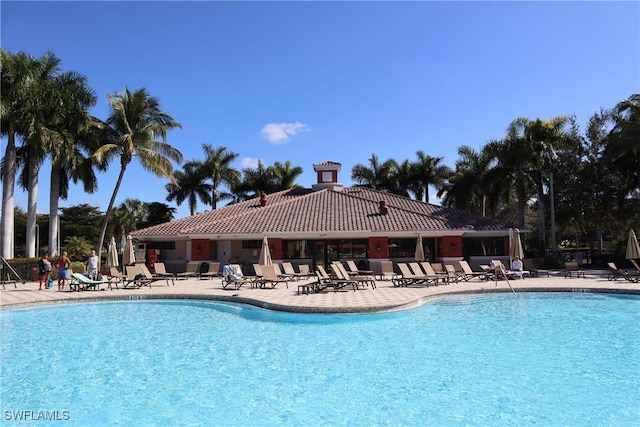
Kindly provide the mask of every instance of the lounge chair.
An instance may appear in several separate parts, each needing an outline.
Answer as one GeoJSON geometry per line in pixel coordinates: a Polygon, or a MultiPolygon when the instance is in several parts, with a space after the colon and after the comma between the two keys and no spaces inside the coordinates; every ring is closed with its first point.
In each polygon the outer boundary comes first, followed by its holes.
{"type": "Polygon", "coordinates": [[[570,278],[574,275],[578,278],[582,277],[585,278],[584,270],[583,272],[577,262],[565,262],[565,278],[569,277],[570,278]]]}
{"type": "Polygon", "coordinates": [[[154,265],[154,274],[153,272],[154,277],[167,278],[171,278],[172,280],[176,277],[173,273],[167,272],[165,265],[163,262],[155,262],[154,265]]]}
{"type": "Polygon", "coordinates": [[[482,280],[486,280],[487,275],[486,271],[477,272],[473,271],[466,260],[463,260],[458,262],[460,266],[463,273],[462,279],[466,281],[476,277],[482,280]]]}
{"type": "Polygon", "coordinates": [[[216,262],[209,262],[208,266],[208,270],[206,272],[200,273],[200,277],[201,279],[206,278],[210,278],[219,277],[220,275],[220,262],[214,261],[216,262]]]}
{"type": "Polygon", "coordinates": [[[347,271],[343,264],[339,261],[334,261],[331,265],[332,270],[337,275],[338,279],[345,280],[353,280],[357,282],[357,286],[362,285],[364,289],[364,287],[370,285],[372,286],[372,290],[376,288],[375,280],[373,276],[367,275],[354,275],[347,271]]]}
{"type": "Polygon", "coordinates": [[[144,274],[138,264],[134,265],[126,266],[126,277],[123,283],[123,288],[140,288],[140,287],[148,284],[150,288],[151,281],[144,276],[144,274]]]}
{"type": "Polygon", "coordinates": [[[624,270],[620,269],[612,262],[608,262],[609,271],[607,279],[610,281],[615,280],[619,278],[623,278],[627,280],[630,280],[628,273],[624,270]]]}
{"type": "Polygon", "coordinates": [[[92,289],[96,290],[96,289],[100,290],[100,285],[107,284],[112,291],[111,281],[107,280],[92,280],[83,274],[77,273],[71,273],[71,280],[69,283],[70,291],[76,291],[92,289]]]}
{"type": "MultiPolygon", "coordinates": [[[[419,264],[425,273],[427,277],[433,278],[436,280],[432,280],[437,286],[440,280],[444,283],[448,282],[447,274],[444,272],[436,272],[430,262],[424,261],[419,263],[419,264]]],[[[437,265],[441,265],[439,262],[437,265]]]]}
{"type": "Polygon", "coordinates": [[[158,275],[152,274],[144,262],[136,265],[140,270],[142,274],[149,284],[152,282],[162,280],[166,280],[167,286],[169,286],[169,280],[171,280],[172,284],[175,285],[174,278],[173,276],[168,276],[158,275]]]}
{"type": "Polygon", "coordinates": [[[283,262],[281,265],[282,270],[285,275],[294,279],[295,280],[297,280],[304,276],[303,274],[296,272],[293,266],[290,262],[283,262]]]}
{"type": "Polygon", "coordinates": [[[186,271],[184,272],[176,273],[176,279],[180,279],[181,278],[186,279],[194,277],[199,277],[200,272],[199,271],[200,262],[188,262],[186,267],[186,271]]]}
{"type": "Polygon", "coordinates": [[[455,281],[457,283],[459,282],[460,274],[456,270],[454,266],[450,264],[445,264],[445,268],[447,275],[447,280],[450,284],[452,282],[450,281],[455,281]]]}
{"type": "Polygon", "coordinates": [[[126,279],[126,275],[123,274],[118,268],[119,267],[111,266],[109,269],[107,276],[109,280],[112,284],[116,284],[115,285],[118,290],[118,283],[123,283],[126,279]]]}
{"type": "Polygon", "coordinates": [[[534,264],[532,259],[523,259],[523,268],[526,270],[530,272],[530,276],[533,277],[537,277],[542,274],[546,274],[547,277],[550,277],[549,272],[548,270],[541,269],[537,269],[534,264]]]}
{"type": "Polygon", "coordinates": [[[370,276],[374,278],[375,280],[375,275],[373,271],[371,270],[361,270],[357,268],[355,261],[351,260],[346,261],[346,262],[348,269],[347,271],[349,275],[360,276],[370,276]]]}
{"type": "Polygon", "coordinates": [[[313,275],[315,274],[311,273],[310,266],[307,264],[300,264],[298,267],[300,275],[307,278],[311,277],[315,276],[313,275]]]}
{"type": "Polygon", "coordinates": [[[435,279],[422,274],[417,274],[411,269],[407,263],[398,263],[398,267],[400,271],[401,276],[395,278],[395,281],[391,282],[396,286],[407,286],[415,284],[427,284],[435,279]]]}
{"type": "Polygon", "coordinates": [[[282,279],[293,280],[297,277],[296,276],[295,272],[292,274],[286,273],[283,268],[282,264],[278,263],[273,263],[274,269],[278,278],[282,279]]]}
{"type": "Polygon", "coordinates": [[[275,288],[277,284],[281,283],[285,283],[288,289],[288,280],[279,276],[274,263],[270,265],[261,265],[261,277],[257,278],[255,282],[259,285],[260,288],[266,288],[267,284],[271,286],[271,288],[275,288]]]}
{"type": "Polygon", "coordinates": [[[320,290],[327,287],[332,287],[335,292],[344,287],[350,285],[352,286],[354,291],[358,290],[357,289],[357,281],[353,280],[342,279],[337,277],[333,277],[329,276],[323,266],[319,265],[316,268],[318,278],[317,289],[320,290]]]}
{"type": "Polygon", "coordinates": [[[396,274],[393,267],[393,261],[381,261],[380,264],[380,270],[379,279],[382,280],[388,280],[387,277],[390,277],[392,280],[396,275],[396,274]]]}

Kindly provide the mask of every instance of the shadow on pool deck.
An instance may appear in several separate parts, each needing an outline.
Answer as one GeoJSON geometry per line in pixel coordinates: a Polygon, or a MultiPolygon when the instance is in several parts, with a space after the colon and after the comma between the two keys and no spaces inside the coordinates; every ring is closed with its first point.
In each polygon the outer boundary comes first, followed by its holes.
{"type": "MultiPolygon", "coordinates": [[[[280,311],[315,313],[363,313],[411,308],[419,305],[432,298],[447,295],[473,293],[512,292],[506,281],[486,282],[476,279],[455,284],[432,286],[394,287],[390,281],[378,281],[376,289],[368,288],[356,291],[345,288],[338,292],[328,291],[309,294],[298,294],[298,286],[312,281],[291,281],[288,288],[282,282],[274,289],[253,289],[247,284],[238,289],[222,289],[221,279],[189,279],[176,281],[174,286],[166,286],[164,281],[155,282],[151,288],[107,290],[103,285],[102,289],[77,292],[57,291],[57,287],[45,290],[38,290],[38,282],[28,282],[24,284],[7,284],[5,290],[0,290],[0,310],[45,304],[84,302],[108,300],[157,299],[207,299],[237,302],[280,311]]],[[[516,292],[590,292],[640,294],[640,284],[621,279],[614,281],[607,280],[606,271],[586,270],[586,278],[564,278],[563,272],[552,272],[551,277],[530,278],[508,281],[516,292]]]]}

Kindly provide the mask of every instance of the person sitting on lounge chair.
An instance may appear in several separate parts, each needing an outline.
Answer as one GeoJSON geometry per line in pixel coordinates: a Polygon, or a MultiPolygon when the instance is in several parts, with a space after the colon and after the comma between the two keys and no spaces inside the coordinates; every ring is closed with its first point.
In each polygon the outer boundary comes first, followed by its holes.
{"type": "Polygon", "coordinates": [[[522,273],[523,271],[523,264],[519,257],[514,257],[516,258],[512,261],[511,270],[517,272],[522,273]]]}

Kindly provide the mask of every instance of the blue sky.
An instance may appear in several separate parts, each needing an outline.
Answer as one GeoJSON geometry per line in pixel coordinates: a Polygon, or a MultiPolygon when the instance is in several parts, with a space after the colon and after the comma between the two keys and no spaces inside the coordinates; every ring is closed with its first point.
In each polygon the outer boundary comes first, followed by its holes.
{"type": "MultiPolygon", "coordinates": [[[[414,160],[416,151],[445,158],[443,163],[453,167],[461,144],[480,149],[488,140],[502,138],[508,123],[520,115],[532,119],[575,114],[582,127],[599,108],[608,108],[640,90],[640,2],[150,2],[1,2],[1,46],[9,52],[25,51],[37,57],[51,50],[62,60],[61,70],[84,73],[100,99],[92,114],[104,120],[108,115],[107,94],[143,87],[160,100],[162,108],[184,126],[169,134],[169,142],[183,152],[186,160],[203,158],[201,144],[222,145],[239,154],[236,168],[254,165],[259,158],[267,165],[288,160],[305,170],[298,183],[307,187],[316,182],[312,163],[327,160],[343,163],[339,181],[349,186],[352,166],[366,163],[373,152],[381,159],[414,160]]],[[[128,198],[163,202],[178,208],[177,218],[189,215],[188,206],[166,202],[165,182],[133,163],[128,168],[115,204],[128,198]]],[[[60,201],[63,207],[87,202],[105,211],[117,178],[119,162],[114,162],[107,173],[99,174],[99,192],[88,194],[73,186],[69,199],[60,201]]],[[[38,211],[48,213],[49,169],[46,164],[41,172],[38,211]]],[[[16,205],[26,210],[27,194],[16,191],[16,205]]]]}

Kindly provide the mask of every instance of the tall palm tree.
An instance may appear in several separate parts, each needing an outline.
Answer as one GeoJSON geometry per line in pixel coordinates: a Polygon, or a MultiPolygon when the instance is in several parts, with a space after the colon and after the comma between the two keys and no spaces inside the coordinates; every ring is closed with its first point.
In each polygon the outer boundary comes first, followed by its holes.
{"type": "Polygon", "coordinates": [[[126,87],[124,92],[109,95],[110,114],[106,121],[112,133],[112,138],[111,142],[101,146],[94,152],[94,157],[98,162],[112,159],[116,157],[120,158],[120,172],[102,224],[98,247],[98,252],[100,256],[110,215],[126,169],[135,156],[139,161],[143,168],[149,170],[157,176],[167,178],[174,182],[172,161],[181,163],[183,158],[182,153],[166,142],[168,131],[182,126],[169,115],[162,111],[158,99],[149,95],[145,88],[138,89],[132,92],[126,87]]]}
{"type": "Polygon", "coordinates": [[[275,176],[277,181],[276,185],[278,188],[278,190],[282,190],[289,189],[296,187],[295,181],[303,172],[303,168],[299,166],[293,167],[290,160],[286,160],[284,164],[276,161],[272,167],[271,167],[275,176]]]}
{"type": "Polygon", "coordinates": [[[256,197],[260,194],[269,194],[278,191],[277,184],[277,178],[272,167],[265,167],[262,161],[258,161],[257,169],[244,168],[241,182],[233,186],[233,191],[238,200],[245,200],[256,197]]]}
{"type": "Polygon", "coordinates": [[[206,182],[201,170],[201,163],[196,161],[184,163],[182,171],[177,171],[174,173],[175,183],[169,183],[165,186],[168,192],[167,201],[171,201],[175,200],[179,206],[187,199],[192,217],[196,212],[198,198],[203,203],[207,205],[211,204],[212,189],[212,185],[206,182]]]}
{"type": "Polygon", "coordinates": [[[487,205],[490,200],[497,200],[494,198],[489,198],[491,191],[490,185],[487,181],[487,175],[491,165],[491,158],[484,149],[479,152],[468,146],[463,146],[458,149],[459,159],[456,161],[454,174],[449,179],[449,183],[446,189],[443,201],[444,205],[487,216],[487,205]]]}
{"type": "Polygon", "coordinates": [[[433,157],[420,150],[416,152],[417,159],[413,164],[413,179],[417,188],[416,199],[429,203],[429,186],[432,185],[441,192],[443,190],[447,179],[451,176],[452,172],[451,168],[441,164],[443,157],[433,157]]]}
{"type": "Polygon", "coordinates": [[[544,190],[546,179],[554,164],[556,149],[565,144],[567,140],[565,127],[569,120],[566,116],[559,116],[549,120],[538,119],[534,120],[520,119],[516,125],[524,140],[524,149],[529,155],[529,174],[535,182],[538,208],[538,251],[542,254],[546,249],[545,216],[545,194],[544,190]]]}
{"type": "Polygon", "coordinates": [[[393,172],[397,169],[397,163],[391,159],[381,162],[376,154],[373,154],[369,159],[369,166],[361,164],[356,164],[352,169],[351,179],[359,185],[385,191],[390,189],[393,172]]]}
{"type": "Polygon", "coordinates": [[[231,163],[238,157],[238,154],[227,150],[226,147],[219,146],[215,148],[208,144],[203,144],[203,149],[206,157],[201,166],[203,174],[211,179],[211,203],[212,209],[217,209],[217,203],[220,199],[220,195],[217,191],[223,183],[230,187],[238,182],[240,178],[240,172],[236,169],[231,167],[231,163]]]}
{"type": "Polygon", "coordinates": [[[497,162],[495,164],[488,173],[487,177],[487,181],[496,185],[499,183],[506,189],[508,187],[514,188],[517,201],[517,218],[519,228],[525,229],[525,209],[529,198],[532,194],[532,182],[529,175],[529,164],[530,152],[526,149],[523,137],[518,131],[521,119],[516,119],[508,126],[506,136],[500,140],[490,140],[485,147],[489,156],[497,162]]]}
{"type": "Polygon", "coordinates": [[[612,110],[610,115],[613,126],[607,138],[607,146],[605,150],[605,157],[608,161],[624,171],[628,179],[628,185],[623,189],[627,192],[637,191],[640,187],[640,142],[640,99],[640,94],[633,94],[627,99],[618,103],[612,110]]]}
{"type": "Polygon", "coordinates": [[[89,115],[88,109],[96,104],[97,98],[94,91],[89,88],[85,77],[75,73],[66,73],[57,79],[58,90],[55,92],[54,103],[63,107],[57,109],[58,113],[55,121],[50,125],[54,131],[52,139],[53,144],[49,148],[52,161],[49,204],[49,251],[51,256],[57,255],[58,239],[58,226],[59,220],[58,207],[60,198],[66,199],[68,195],[69,183],[82,181],[85,193],[93,193],[97,188],[97,181],[89,153],[93,152],[100,140],[97,130],[100,126],[99,121],[89,115]]]}
{"type": "MultiPolygon", "coordinates": [[[[73,109],[74,105],[61,105],[59,94],[63,84],[59,71],[60,59],[48,51],[37,61],[37,65],[34,69],[33,80],[28,99],[24,100],[24,109],[26,116],[28,130],[24,137],[26,154],[23,170],[26,180],[23,177],[20,181],[28,193],[27,210],[27,230],[26,253],[27,257],[35,257],[37,204],[38,182],[40,168],[47,154],[58,138],[55,127],[65,114],[67,109],[73,109]]],[[[70,76],[65,78],[71,80],[70,76]]]]}
{"type": "Polygon", "coordinates": [[[393,194],[400,195],[404,197],[410,197],[410,193],[411,191],[414,195],[420,192],[420,187],[413,178],[413,165],[409,160],[405,159],[403,162],[392,167],[391,171],[388,191],[393,194]]]}
{"type": "MultiPolygon", "coordinates": [[[[35,119],[30,115],[33,111],[32,105],[37,98],[32,96],[38,81],[38,71],[42,62],[23,52],[12,54],[0,49],[1,62],[0,115],[1,122],[0,129],[1,134],[7,137],[7,145],[3,161],[2,231],[0,236],[2,241],[1,256],[8,258],[13,258],[14,244],[13,240],[14,224],[14,200],[15,182],[17,167],[17,149],[16,140],[20,139],[24,142],[25,138],[35,132],[34,125],[35,119]]],[[[31,231],[26,234],[35,240],[35,221],[32,221],[31,231]]],[[[53,54],[47,53],[42,57],[46,57],[53,54]]]]}
{"type": "Polygon", "coordinates": [[[93,161],[91,155],[104,141],[104,123],[91,116],[85,124],[79,124],[79,129],[72,130],[63,133],[60,143],[51,153],[52,163],[50,184],[49,213],[50,222],[49,231],[49,246],[52,250],[49,254],[53,254],[58,245],[58,238],[57,231],[59,227],[59,199],[68,199],[70,183],[82,183],[84,192],[90,194],[96,191],[98,187],[95,169],[102,171],[106,170],[106,164],[99,164],[93,161]]]}

